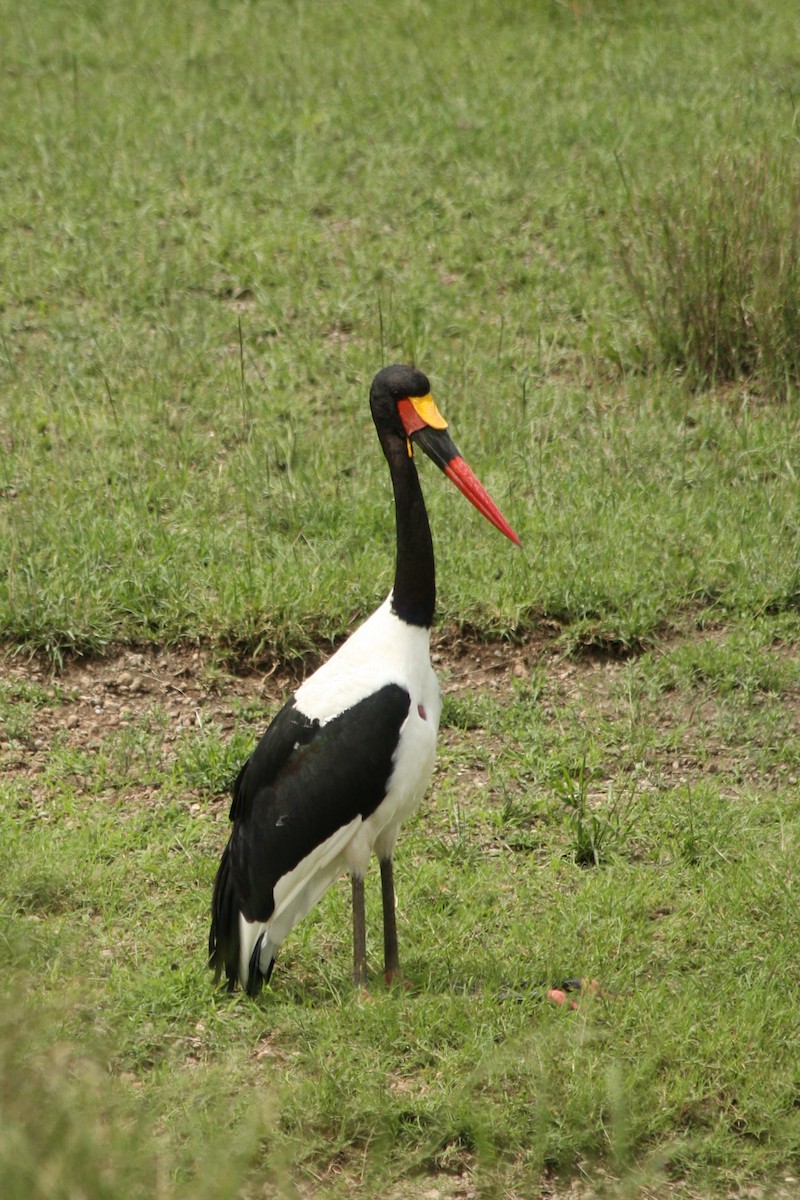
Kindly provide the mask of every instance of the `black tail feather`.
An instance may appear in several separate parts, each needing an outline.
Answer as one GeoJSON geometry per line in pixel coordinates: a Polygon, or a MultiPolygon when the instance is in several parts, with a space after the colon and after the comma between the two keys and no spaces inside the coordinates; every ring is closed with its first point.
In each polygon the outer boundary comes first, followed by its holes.
{"type": "Polygon", "coordinates": [[[240,947],[238,909],[230,874],[230,843],[224,849],[214,884],[208,949],[209,955],[209,966],[215,973],[215,982],[219,982],[224,969],[227,980],[227,990],[232,993],[238,981],[238,968],[240,947]]]}
{"type": "Polygon", "coordinates": [[[252,997],[258,996],[264,984],[269,982],[275,964],[274,948],[266,971],[262,971],[260,961],[262,946],[265,935],[263,932],[257,939],[250,958],[248,974],[247,994],[252,997]]]}
{"type": "Polygon", "coordinates": [[[260,993],[264,979],[260,968],[259,959],[264,935],[262,933],[256,941],[250,958],[248,974],[247,989],[247,994],[251,997],[255,997],[260,993]]]}

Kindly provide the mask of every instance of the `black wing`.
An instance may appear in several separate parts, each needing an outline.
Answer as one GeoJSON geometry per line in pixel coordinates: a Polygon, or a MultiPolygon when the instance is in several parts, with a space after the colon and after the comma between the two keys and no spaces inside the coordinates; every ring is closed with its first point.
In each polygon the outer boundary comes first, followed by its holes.
{"type": "Polygon", "coordinates": [[[233,796],[229,815],[231,821],[246,820],[250,817],[255,797],[261,789],[274,784],[294,753],[312,741],[321,728],[318,720],[309,719],[298,710],[294,700],[289,700],[276,715],[261,738],[254,751],[242,767],[233,786],[233,796]]]}
{"type": "Polygon", "coordinates": [[[236,780],[231,811],[234,826],[215,881],[209,949],[211,965],[220,973],[224,964],[229,980],[235,975],[238,959],[238,911],[242,911],[248,920],[268,921],[274,907],[273,889],[279,879],[341,827],[374,811],[384,797],[401,728],[410,708],[410,694],[398,684],[388,684],[323,725],[304,716],[290,700],[276,716],[236,780]]]}

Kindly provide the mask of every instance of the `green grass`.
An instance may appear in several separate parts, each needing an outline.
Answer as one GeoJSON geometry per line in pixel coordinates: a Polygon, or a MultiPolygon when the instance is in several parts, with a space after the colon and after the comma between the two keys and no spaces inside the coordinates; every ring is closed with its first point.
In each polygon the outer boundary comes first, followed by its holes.
{"type": "MultiPolygon", "coordinates": [[[[0,80],[5,120],[0,142],[0,367],[4,433],[0,443],[0,637],[59,655],[125,641],[213,640],[253,654],[301,655],[372,608],[391,582],[390,488],[365,407],[369,380],[384,360],[414,359],[429,371],[457,441],[524,537],[524,554],[502,545],[433,470],[424,470],[439,555],[441,617],[483,632],[525,632],[544,618],[565,623],[576,641],[637,648],[697,602],[729,610],[796,607],[799,591],[795,469],[799,439],[796,400],[778,409],[752,401],[772,378],[794,379],[792,325],[779,326],[766,377],[732,394],[689,396],[665,359],[665,373],[641,374],[653,295],[692,297],[695,245],[711,234],[734,244],[739,190],[759,216],[735,254],[781,246],[793,219],[791,5],[736,10],[688,5],[470,5],[457,21],[445,5],[278,5],[262,21],[249,5],[191,4],[171,14],[145,3],[114,5],[1,9],[7,67],[0,80]],[[656,222],[670,219],[688,238],[680,254],[664,259],[656,222]],[[734,163],[716,184],[719,213],[703,197],[701,163],[734,163]],[[628,237],[641,286],[632,288],[619,260],[619,236],[628,237]],[[657,199],[697,178],[672,210],[657,199]],[[757,157],[782,169],[749,173],[757,157]]],[[[791,283],[778,273],[770,309],[791,317],[791,283]]],[[[733,282],[724,302],[747,323],[755,311],[733,282]]],[[[738,364],[759,371],[758,353],[738,364]]],[[[725,375],[701,362],[699,376],[725,375]]]]}
{"type": "Polygon", "coordinates": [[[800,330],[800,186],[792,153],[781,147],[767,155],[725,156],[685,178],[668,180],[661,192],[641,200],[634,195],[620,229],[620,254],[627,279],[643,313],[656,361],[681,370],[697,387],[746,379],[774,398],[796,395],[800,374],[797,352],[800,330]]]}
{"type": "MultiPolygon", "coordinates": [[[[411,990],[387,990],[375,975],[368,1001],[351,992],[348,887],[335,887],[286,943],[271,986],[257,1004],[215,993],[204,967],[203,945],[212,874],[228,823],[221,781],[264,723],[254,705],[243,702],[226,750],[210,716],[204,734],[165,742],[166,716],[158,700],[144,698],[121,724],[98,734],[91,756],[77,751],[67,730],[38,755],[38,773],[2,783],[3,1055],[8,1080],[0,1153],[14,1194],[74,1195],[78,1177],[93,1195],[278,1195],[444,1189],[453,1178],[482,1193],[527,1196],[538,1178],[604,1175],[611,1193],[629,1194],[636,1180],[655,1190],[719,1196],[766,1181],[782,1188],[799,1151],[795,865],[800,834],[797,625],[783,617],[684,640],[625,663],[562,666],[551,656],[536,673],[493,696],[457,693],[445,705],[440,764],[433,794],[406,830],[398,859],[401,939],[411,990]],[[547,1004],[547,988],[571,975],[598,979],[607,997],[586,997],[577,1013],[547,1004]],[[742,686],[724,686],[746,649],[752,672],[742,686]]],[[[379,959],[379,899],[373,871],[367,897],[373,963],[379,959]]],[[[21,730],[6,743],[6,764],[26,745],[21,730]]],[[[51,694],[50,708],[76,702],[51,694]]]]}
{"type": "MultiPolygon", "coordinates": [[[[796,16],[793,4],[549,2],[203,3],[0,3],[0,643],[63,666],[71,653],[201,643],[199,717],[137,693],[112,725],[73,689],[69,672],[52,682],[15,670],[0,680],[0,1071],[0,1170],[8,1196],[142,1196],[533,1195],[582,1177],[587,1191],[726,1197],[743,1188],[798,1194],[797,1035],[798,664],[800,411],[797,403],[796,16]],[[391,491],[366,408],[371,375],[390,360],[413,360],[429,372],[456,441],[524,539],[522,552],[502,542],[427,463],[421,468],[436,541],[441,622],[455,635],[548,646],[529,679],[447,696],[437,786],[403,839],[398,865],[402,948],[413,989],[354,999],[349,981],[347,888],[335,888],[284,948],[273,985],[256,1005],[215,994],[203,960],[212,873],[226,832],[225,786],[265,722],[264,706],[225,671],[249,659],[288,667],[328,646],[387,593],[392,569],[391,491]],[[546,988],[568,976],[596,977],[613,998],[589,997],[575,1013],[546,1003],[546,988]]],[[[370,930],[380,917],[372,879],[370,930]]]]}

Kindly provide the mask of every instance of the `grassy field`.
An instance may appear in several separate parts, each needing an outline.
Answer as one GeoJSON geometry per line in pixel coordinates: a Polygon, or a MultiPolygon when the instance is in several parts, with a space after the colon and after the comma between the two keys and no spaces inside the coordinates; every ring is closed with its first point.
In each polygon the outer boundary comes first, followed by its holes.
{"type": "Polygon", "coordinates": [[[796,141],[800,25],[791,3],[355,3],[46,3],[22,9],[0,0],[0,698],[0,1074],[0,1170],[9,1197],[506,1196],[800,1196],[800,1082],[797,870],[800,827],[800,165],[796,141]],[[523,538],[521,553],[504,544],[433,470],[422,467],[439,565],[439,665],[447,693],[436,785],[398,853],[401,943],[411,987],[354,999],[349,981],[347,886],[334,889],[286,945],[272,986],[256,1004],[215,995],[203,959],[211,880],[226,833],[226,785],[293,679],[382,598],[392,578],[391,492],[365,403],[372,373],[392,360],[414,360],[428,372],[456,441],[523,538]],[[547,988],[573,975],[600,981],[575,1010],[547,1003],[547,988]]]}

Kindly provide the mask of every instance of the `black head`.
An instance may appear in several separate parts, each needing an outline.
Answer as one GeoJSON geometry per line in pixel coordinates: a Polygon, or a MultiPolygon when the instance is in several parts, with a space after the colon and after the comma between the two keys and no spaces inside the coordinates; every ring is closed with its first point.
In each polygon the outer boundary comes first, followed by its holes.
{"type": "Polygon", "coordinates": [[[405,440],[406,434],[398,409],[399,401],[408,398],[418,398],[428,396],[431,390],[429,381],[426,375],[411,365],[395,364],[382,369],[374,378],[370,390],[370,403],[373,419],[380,434],[393,433],[405,440]]]}

